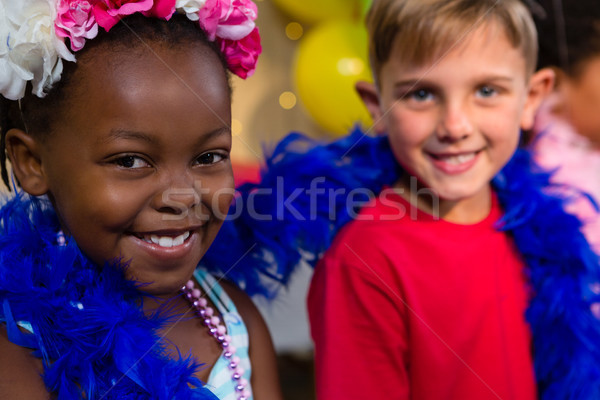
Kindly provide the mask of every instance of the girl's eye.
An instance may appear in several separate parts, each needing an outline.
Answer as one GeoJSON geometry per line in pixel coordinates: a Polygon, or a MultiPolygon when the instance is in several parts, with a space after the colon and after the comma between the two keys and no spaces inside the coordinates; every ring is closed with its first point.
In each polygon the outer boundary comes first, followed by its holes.
{"type": "Polygon", "coordinates": [[[202,165],[209,165],[214,164],[226,158],[226,156],[225,155],[218,152],[206,152],[198,157],[197,162],[202,165]]]}
{"type": "Polygon", "coordinates": [[[119,158],[113,161],[117,166],[128,169],[135,169],[149,167],[149,163],[140,157],[131,155],[127,155],[119,158]]]}
{"type": "Polygon", "coordinates": [[[477,93],[480,97],[484,97],[485,98],[494,96],[497,92],[496,89],[495,89],[490,86],[483,86],[478,89],[477,93]]]}

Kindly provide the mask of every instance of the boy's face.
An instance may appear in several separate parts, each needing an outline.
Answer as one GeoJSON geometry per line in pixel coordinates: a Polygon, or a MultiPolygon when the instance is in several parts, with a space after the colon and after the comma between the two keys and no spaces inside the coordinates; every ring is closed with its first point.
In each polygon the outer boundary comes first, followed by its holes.
{"type": "Polygon", "coordinates": [[[77,93],[69,99],[70,110],[44,142],[41,151],[41,161],[49,192],[64,227],[73,237],[83,252],[98,264],[117,259],[131,262],[127,275],[140,282],[149,283],[143,290],[157,295],[173,293],[184,284],[214,239],[232,200],[233,178],[229,155],[231,146],[230,119],[230,101],[224,69],[214,53],[204,45],[185,46],[179,50],[153,46],[153,51],[122,52],[116,63],[112,56],[99,54],[92,61],[79,64],[77,93]]]}
{"type": "Polygon", "coordinates": [[[443,56],[426,65],[409,65],[394,49],[389,61],[381,68],[376,104],[369,104],[369,96],[362,94],[376,121],[376,130],[388,132],[393,153],[400,164],[423,185],[433,190],[443,201],[457,203],[478,199],[489,199],[490,181],[512,156],[519,142],[520,128],[530,128],[535,110],[535,103],[530,96],[525,61],[520,49],[514,48],[501,30],[493,25],[488,28],[475,30],[443,56]]]}

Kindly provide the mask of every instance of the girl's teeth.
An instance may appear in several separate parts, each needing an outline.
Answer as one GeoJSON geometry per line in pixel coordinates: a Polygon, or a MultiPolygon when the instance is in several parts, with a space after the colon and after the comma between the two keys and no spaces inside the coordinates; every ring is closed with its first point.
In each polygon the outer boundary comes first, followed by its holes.
{"type": "Polygon", "coordinates": [[[165,236],[160,237],[156,235],[151,235],[149,238],[145,236],[144,241],[155,244],[161,247],[169,248],[183,244],[186,239],[190,236],[190,232],[185,232],[185,233],[174,238],[173,237],[165,236]]]}
{"type": "Polygon", "coordinates": [[[444,157],[445,161],[451,164],[458,165],[462,164],[471,160],[475,157],[475,153],[471,153],[469,154],[465,154],[456,156],[444,157]]]}

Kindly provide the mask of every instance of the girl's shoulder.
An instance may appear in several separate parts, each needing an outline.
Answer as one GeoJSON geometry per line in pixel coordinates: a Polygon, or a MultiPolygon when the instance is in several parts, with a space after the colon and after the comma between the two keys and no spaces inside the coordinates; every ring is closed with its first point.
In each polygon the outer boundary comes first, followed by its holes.
{"type": "Polygon", "coordinates": [[[275,352],[268,328],[260,312],[250,297],[243,291],[233,284],[223,280],[219,282],[223,289],[234,304],[246,327],[248,334],[248,354],[250,358],[252,367],[252,375],[251,382],[254,398],[278,400],[282,398],[278,381],[278,377],[275,352]]]}

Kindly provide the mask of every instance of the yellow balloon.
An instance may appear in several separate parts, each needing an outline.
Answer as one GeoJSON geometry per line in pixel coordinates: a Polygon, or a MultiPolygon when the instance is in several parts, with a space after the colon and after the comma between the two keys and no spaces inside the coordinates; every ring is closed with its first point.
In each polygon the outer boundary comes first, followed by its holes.
{"type": "Polygon", "coordinates": [[[295,66],[295,78],[298,94],[302,102],[315,121],[326,130],[332,133],[341,135],[347,133],[350,128],[359,121],[365,126],[371,126],[371,119],[354,87],[356,82],[361,80],[372,81],[368,60],[368,42],[366,30],[362,24],[356,24],[349,21],[335,21],[318,25],[303,38],[297,50],[295,66]]]}
{"type": "Polygon", "coordinates": [[[273,0],[274,3],[283,11],[292,17],[307,23],[313,23],[333,18],[348,19],[356,19],[360,18],[363,11],[365,0],[273,0]]]}

